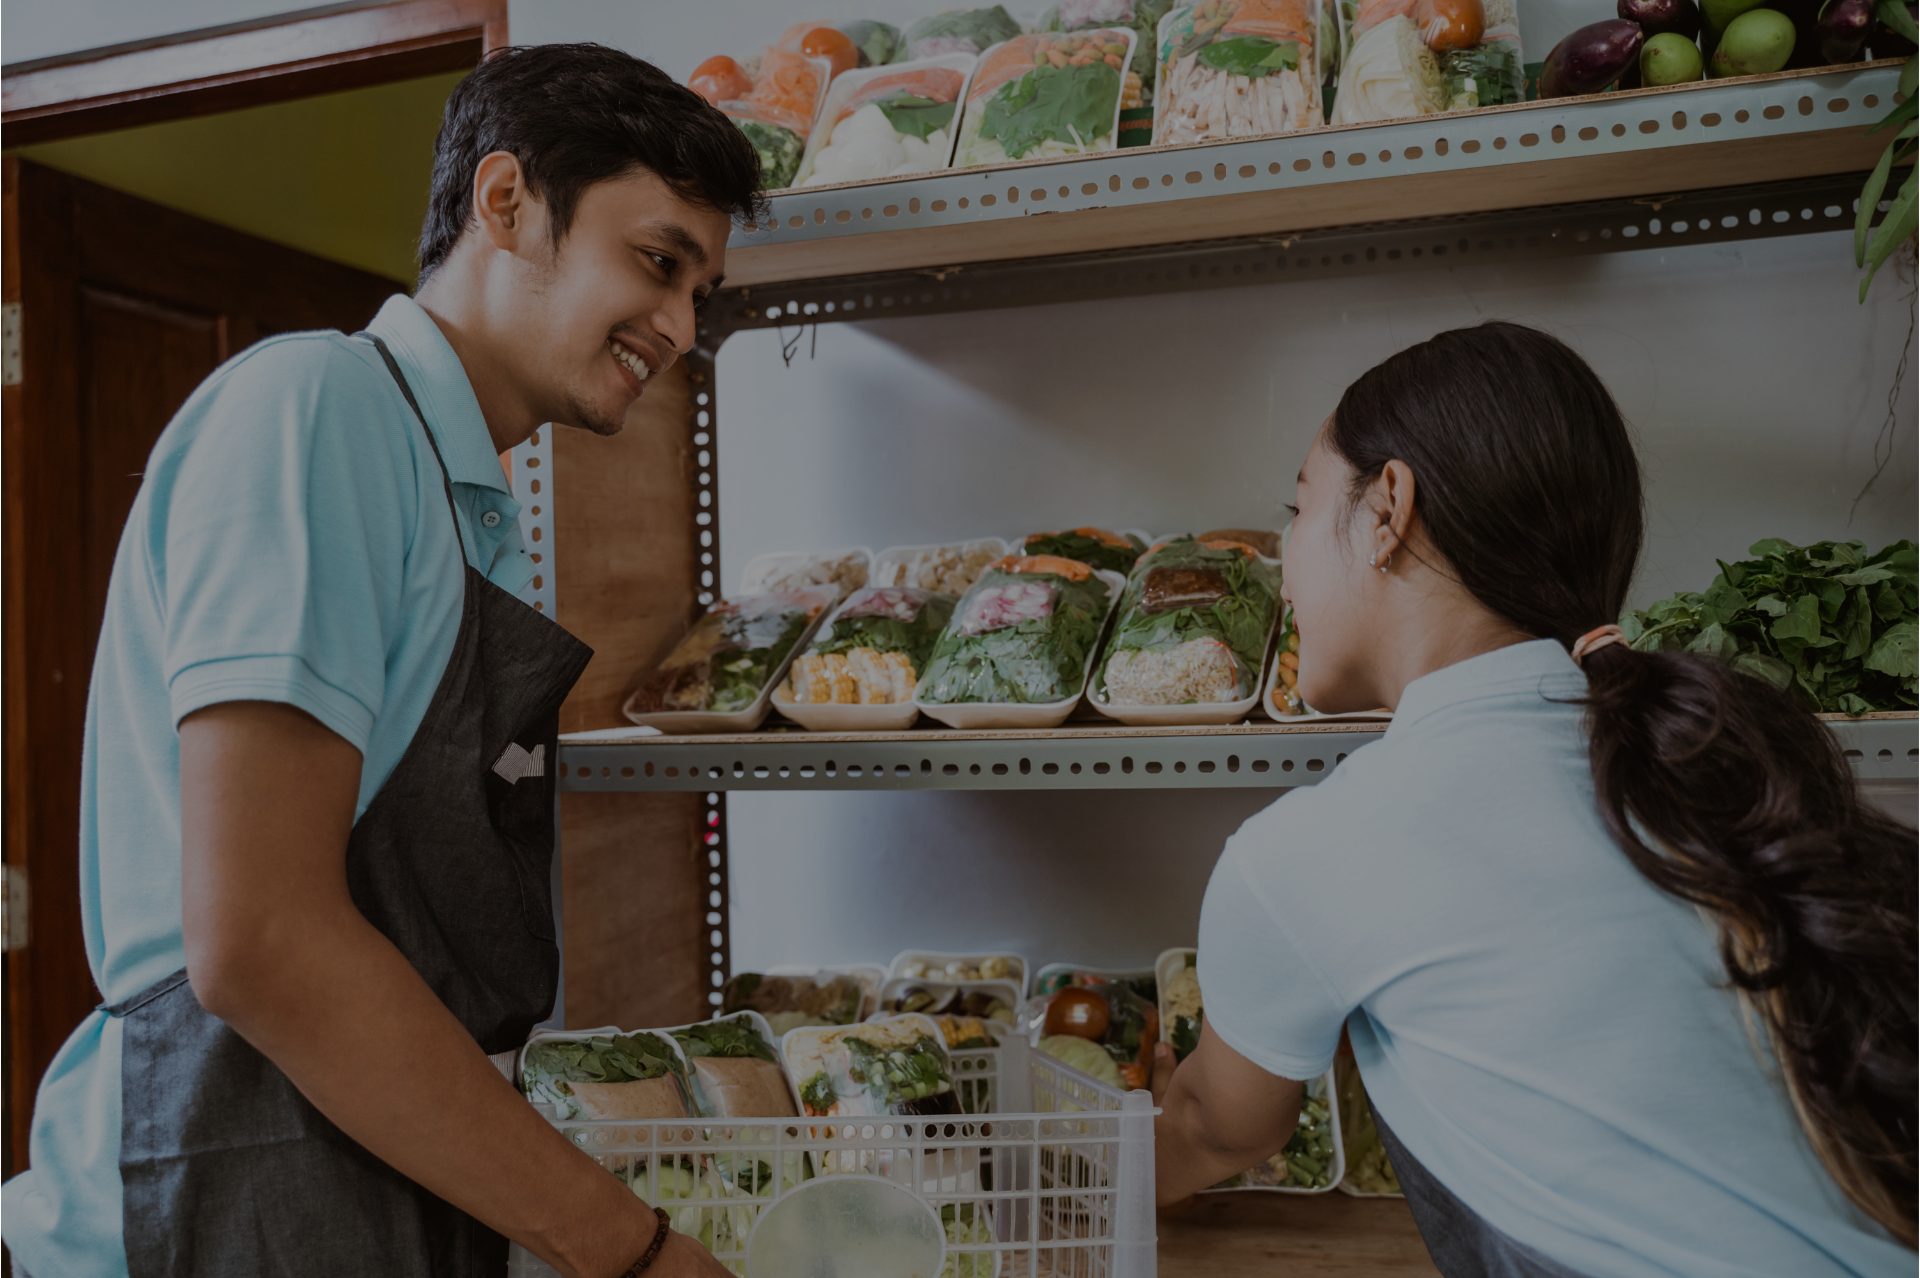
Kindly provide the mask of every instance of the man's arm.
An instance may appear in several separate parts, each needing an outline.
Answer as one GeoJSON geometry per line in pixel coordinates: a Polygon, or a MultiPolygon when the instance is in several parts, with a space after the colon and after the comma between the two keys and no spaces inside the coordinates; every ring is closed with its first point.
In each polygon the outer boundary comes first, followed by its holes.
{"type": "Polygon", "coordinates": [[[1284,1148],[1296,1129],[1304,1091],[1303,1083],[1272,1075],[1238,1054],[1204,1024],[1196,1050],[1174,1069],[1171,1048],[1163,1044],[1156,1049],[1154,1093],[1162,1111],[1155,1124],[1156,1195],[1161,1206],[1173,1204],[1260,1163],[1284,1148]]]}
{"type": "MultiPolygon", "coordinates": [[[[551,1128],[515,1091],[397,949],[358,912],[348,892],[345,856],[360,778],[361,757],[353,746],[296,708],[264,702],[235,702],[196,711],[180,724],[185,945],[191,985],[201,1003],[275,1063],[319,1110],[358,1143],[417,1183],[534,1252],[565,1274],[596,1278],[619,1274],[645,1251],[658,1224],[649,1207],[551,1128]],[[407,1061],[373,1089],[366,1086],[368,1061],[407,1061]]],[[[697,1244],[676,1235],[652,1269],[664,1276],[725,1274],[697,1244]]]]}

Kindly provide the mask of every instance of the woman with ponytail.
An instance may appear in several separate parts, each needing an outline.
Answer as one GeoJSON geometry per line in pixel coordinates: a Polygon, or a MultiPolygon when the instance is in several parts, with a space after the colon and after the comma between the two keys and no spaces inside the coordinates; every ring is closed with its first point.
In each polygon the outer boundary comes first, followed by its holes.
{"type": "Polygon", "coordinates": [[[1295,1127],[1303,1081],[1325,1073],[1345,1028],[1418,1223],[1443,1274],[1732,1277],[1912,1274],[1916,1267],[1916,834],[1864,802],[1828,729],[1787,694],[1703,657],[1633,652],[1616,629],[1642,543],[1639,464],[1617,407],[1590,368],[1555,338],[1507,323],[1443,333],[1374,367],[1348,390],[1305,459],[1285,554],[1285,591],[1299,626],[1303,696],[1329,712],[1392,705],[1392,726],[1317,786],[1295,790],[1243,826],[1216,866],[1199,923],[1199,973],[1207,1014],[1199,1047],[1175,1072],[1165,1052],[1156,1063],[1158,1188],[1172,1202],[1277,1152],[1295,1127]]]}

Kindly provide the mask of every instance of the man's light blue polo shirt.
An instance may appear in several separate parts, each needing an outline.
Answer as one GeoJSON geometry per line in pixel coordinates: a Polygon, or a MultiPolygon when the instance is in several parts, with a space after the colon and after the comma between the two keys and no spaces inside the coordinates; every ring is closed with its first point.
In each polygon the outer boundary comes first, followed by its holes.
{"type": "MultiPolygon", "coordinates": [[[[419,726],[451,654],[461,610],[464,572],[440,474],[427,438],[371,343],[320,331],[271,338],[229,361],[192,394],[157,442],[116,555],[90,690],[81,794],[80,878],[84,936],[93,978],[110,1005],[183,968],[178,723],[197,709],[237,700],[282,702],[302,709],[358,748],[364,760],[356,817],[382,786],[419,726]]],[[[126,1274],[118,1161],[121,1113],[121,1023],[95,1011],[72,1035],[44,1077],[33,1118],[29,1169],[4,1187],[4,1238],[20,1265],[39,1278],[126,1274]]],[[[499,586],[518,593],[536,571],[518,533],[517,511],[465,369],[433,319],[410,298],[394,296],[369,326],[392,350],[435,432],[453,487],[469,558],[499,586]]]]}
{"type": "Polygon", "coordinates": [[[1417,1160],[1488,1225],[1577,1273],[1598,1278],[1911,1278],[1915,1257],[1853,1207],[1813,1154],[1771,1060],[1748,1034],[1705,921],[1638,873],[1606,830],[1597,807],[1584,718],[1585,677],[1558,643],[1542,639],[1492,651],[1426,675],[1406,687],[1385,738],[1352,753],[1325,782],[1293,791],[1247,822],[1226,846],[1200,915],[1198,972],[1209,1024],[1229,1047],[1272,1074],[1305,1081],[1324,1073],[1345,1026],[1377,1112],[1417,1160]]]}

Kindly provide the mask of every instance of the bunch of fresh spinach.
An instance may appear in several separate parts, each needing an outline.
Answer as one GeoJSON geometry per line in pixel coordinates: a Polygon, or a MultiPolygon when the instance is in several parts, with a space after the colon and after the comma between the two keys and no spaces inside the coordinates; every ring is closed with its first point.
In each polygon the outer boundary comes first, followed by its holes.
{"type": "Polygon", "coordinates": [[[1901,540],[1870,556],[1860,542],[1822,542],[1800,548],[1779,539],[1766,539],[1750,547],[1751,560],[1720,564],[1721,571],[1704,593],[1682,593],[1623,616],[1620,625],[1634,648],[1641,651],[1683,651],[1714,656],[1781,689],[1792,688],[1816,710],[1852,714],[1916,708],[1916,612],[1920,607],[1920,587],[1915,586],[1920,557],[1913,540],[1901,540]]]}

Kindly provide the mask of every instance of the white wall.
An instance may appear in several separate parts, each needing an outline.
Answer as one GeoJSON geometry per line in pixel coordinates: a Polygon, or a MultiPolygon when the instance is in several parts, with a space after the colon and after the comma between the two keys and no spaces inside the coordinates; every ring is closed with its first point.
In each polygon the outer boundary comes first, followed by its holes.
{"type": "Polygon", "coordinates": [[[357,3],[316,4],[313,0],[7,0],[1,57],[8,66],[78,52],[153,41],[180,34],[249,23],[308,10],[362,7],[382,0],[361,0],[357,3]]]}
{"type": "MultiPolygon", "coordinates": [[[[827,326],[784,367],[776,332],[737,334],[720,354],[718,392],[723,578],[730,583],[748,557],[766,550],[915,541],[1094,521],[1170,532],[1199,525],[1272,524],[1309,438],[1349,380],[1386,355],[1442,329],[1498,316],[1544,326],[1569,341],[1596,366],[1637,428],[1651,484],[1649,538],[1635,599],[1706,585],[1717,558],[1739,557],[1756,538],[1856,537],[1876,545],[1915,532],[1914,393],[1904,392],[1894,462],[1850,521],[1848,508],[1867,475],[1912,305],[1906,281],[1888,275],[1860,308],[1846,237],[1832,234],[1730,245],[1648,250],[1530,265],[1452,266],[1141,300],[827,326]]],[[[1193,935],[1200,894],[1222,839],[1271,796],[1224,791],[1176,793],[737,795],[730,802],[735,963],[884,959],[905,946],[1013,945],[1037,961],[1140,962],[1193,935]]],[[[512,10],[515,41],[593,38],[622,44],[683,75],[701,56],[773,34],[800,11],[768,0],[634,7],[623,0],[541,0],[512,10]]],[[[824,17],[879,9],[820,0],[804,11],[824,17]]]]}

